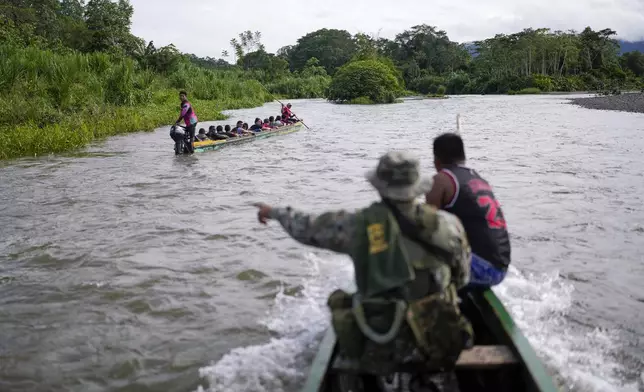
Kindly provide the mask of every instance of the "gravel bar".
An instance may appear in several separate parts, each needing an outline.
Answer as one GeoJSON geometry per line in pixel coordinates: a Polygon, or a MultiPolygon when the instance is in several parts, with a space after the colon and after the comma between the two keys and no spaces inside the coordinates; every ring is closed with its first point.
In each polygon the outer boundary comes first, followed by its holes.
{"type": "Polygon", "coordinates": [[[582,98],[571,98],[570,103],[575,104],[588,109],[621,111],[640,113],[644,113],[644,93],[625,93],[620,95],[582,98]]]}

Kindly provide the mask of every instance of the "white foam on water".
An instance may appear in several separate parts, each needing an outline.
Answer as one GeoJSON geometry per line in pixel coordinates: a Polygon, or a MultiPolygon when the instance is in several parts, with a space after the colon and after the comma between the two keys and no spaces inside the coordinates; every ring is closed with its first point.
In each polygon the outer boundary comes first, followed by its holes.
{"type": "Polygon", "coordinates": [[[312,254],[308,254],[305,260],[311,268],[310,277],[302,281],[303,289],[300,296],[288,296],[281,293],[276,296],[275,303],[265,319],[258,321],[279,336],[264,344],[233,349],[215,364],[200,369],[200,376],[208,380],[208,388],[199,387],[197,392],[262,392],[266,391],[277,392],[289,391],[304,380],[312,358],[323,333],[329,325],[329,315],[326,305],[327,296],[334,290],[340,288],[353,291],[353,269],[350,259],[342,257],[319,258],[312,254]],[[302,358],[305,354],[309,354],[309,358],[302,358]]]}
{"type": "MultiPolygon", "coordinates": [[[[208,388],[199,387],[197,392],[252,392],[269,391],[276,392],[293,391],[305,380],[313,356],[323,333],[329,324],[329,316],[326,305],[327,296],[338,287],[353,291],[353,267],[348,258],[336,256],[318,258],[310,254],[305,258],[311,267],[311,275],[302,282],[304,288],[299,296],[278,295],[266,318],[259,321],[278,336],[264,344],[233,349],[217,362],[200,370],[200,375],[208,381],[208,388]]],[[[593,330],[570,324],[565,317],[571,308],[574,286],[561,278],[557,272],[538,275],[525,275],[511,267],[505,281],[494,290],[513,317],[516,323],[549,368],[557,369],[563,378],[566,390],[590,392],[637,392],[637,385],[624,385],[620,382],[618,373],[622,367],[610,356],[617,348],[618,337],[611,332],[597,329],[593,330]]]]}
{"type": "Polygon", "coordinates": [[[598,392],[637,392],[638,388],[636,384],[623,384],[619,378],[619,372],[624,368],[611,357],[618,349],[619,336],[614,332],[572,324],[565,318],[573,305],[572,297],[575,286],[560,277],[557,271],[546,274],[523,274],[511,266],[509,272],[503,283],[493,289],[512,316],[515,322],[534,348],[540,358],[544,360],[548,367],[557,371],[564,381],[564,389],[571,391],[598,392]]]}

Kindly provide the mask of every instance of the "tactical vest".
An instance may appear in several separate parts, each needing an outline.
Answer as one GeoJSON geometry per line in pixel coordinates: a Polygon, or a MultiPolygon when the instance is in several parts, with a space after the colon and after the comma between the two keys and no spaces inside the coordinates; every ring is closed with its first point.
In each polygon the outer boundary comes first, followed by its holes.
{"type": "Polygon", "coordinates": [[[387,368],[403,361],[404,356],[419,348],[426,364],[433,369],[451,367],[456,361],[460,353],[473,335],[471,325],[460,313],[456,291],[452,280],[450,264],[457,262],[462,263],[461,257],[469,257],[469,248],[465,234],[449,230],[445,221],[440,219],[435,210],[423,205],[419,207],[423,227],[416,228],[423,233],[422,238],[432,238],[431,243],[413,240],[402,234],[397,219],[386,205],[380,202],[374,204],[358,213],[353,250],[350,255],[354,261],[357,292],[352,295],[338,289],[329,298],[328,303],[332,313],[332,321],[341,352],[348,357],[361,360],[363,367],[374,367],[374,371],[385,374],[392,370],[387,368]]]}

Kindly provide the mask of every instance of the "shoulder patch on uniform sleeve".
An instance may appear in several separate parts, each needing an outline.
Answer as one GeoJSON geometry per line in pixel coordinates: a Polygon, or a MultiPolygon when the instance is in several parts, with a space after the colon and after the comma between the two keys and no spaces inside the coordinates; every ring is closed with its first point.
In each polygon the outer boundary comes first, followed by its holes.
{"type": "Polygon", "coordinates": [[[369,254],[376,254],[384,251],[388,249],[388,245],[385,239],[385,226],[381,223],[374,223],[367,226],[367,231],[369,242],[369,254]]]}

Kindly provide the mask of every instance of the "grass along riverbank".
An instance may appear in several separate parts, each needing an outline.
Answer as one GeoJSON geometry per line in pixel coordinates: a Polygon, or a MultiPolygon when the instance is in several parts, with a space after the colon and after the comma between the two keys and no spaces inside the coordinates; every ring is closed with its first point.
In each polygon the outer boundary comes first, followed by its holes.
{"type": "MultiPolygon", "coordinates": [[[[151,131],[158,127],[173,123],[178,115],[177,92],[173,90],[163,93],[168,97],[161,102],[133,107],[117,107],[109,106],[101,107],[91,114],[72,114],[69,118],[53,124],[48,124],[41,128],[37,123],[30,122],[13,126],[5,126],[0,129],[0,159],[6,159],[27,156],[37,156],[68,151],[82,147],[91,142],[103,139],[110,136],[140,131],[151,131]]],[[[228,118],[220,111],[260,106],[263,102],[256,100],[234,100],[220,101],[195,99],[191,101],[196,109],[200,121],[221,120],[228,118]]]]}
{"type": "Polygon", "coordinates": [[[59,53],[34,47],[21,48],[0,46],[0,57],[4,58],[0,65],[0,159],[40,155],[71,150],[98,139],[128,132],[150,130],[162,125],[171,124],[178,117],[179,109],[178,90],[186,89],[201,121],[224,119],[221,110],[254,107],[273,100],[271,95],[256,80],[248,79],[241,72],[203,69],[189,64],[183,64],[170,74],[163,75],[142,69],[131,59],[99,53],[59,53]]]}

